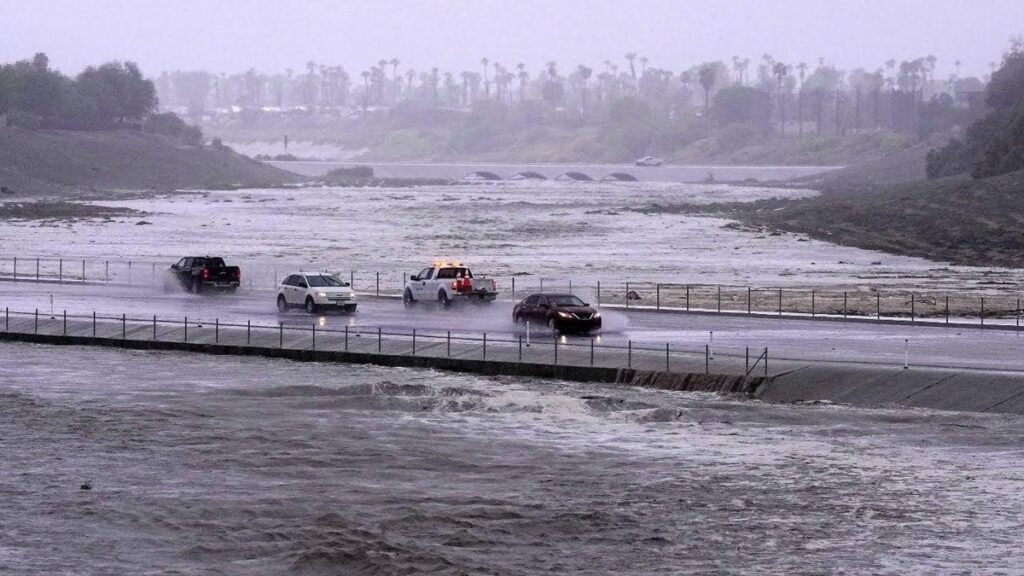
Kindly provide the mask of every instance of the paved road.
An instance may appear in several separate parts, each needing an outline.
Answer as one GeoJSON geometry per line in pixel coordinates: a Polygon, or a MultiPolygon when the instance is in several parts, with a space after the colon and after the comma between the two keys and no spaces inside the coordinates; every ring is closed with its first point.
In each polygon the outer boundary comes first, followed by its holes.
{"type": "MultiPolygon", "coordinates": [[[[768,347],[773,359],[812,363],[830,362],[896,366],[908,359],[911,366],[919,366],[1024,372],[1024,335],[1013,331],[862,323],[822,320],[804,320],[763,317],[731,317],[712,314],[678,314],[649,311],[603,310],[605,329],[596,337],[599,344],[614,345],[632,341],[636,347],[658,348],[669,342],[673,350],[691,350],[702,355],[705,344],[711,345],[712,355],[742,357],[746,346],[755,354],[768,347]]],[[[316,322],[319,327],[340,329],[345,325],[366,330],[382,327],[386,332],[409,332],[414,328],[424,335],[451,332],[461,335],[478,335],[485,332],[493,339],[516,339],[525,333],[510,321],[511,303],[501,301],[489,307],[461,309],[442,313],[432,309],[405,310],[396,299],[362,298],[357,315],[326,315],[312,318],[298,311],[280,315],[274,305],[274,293],[242,291],[235,295],[195,296],[183,293],[164,293],[159,288],[67,285],[0,282],[0,306],[16,310],[49,312],[51,294],[55,313],[66,309],[70,314],[126,314],[142,318],[185,318],[195,321],[263,324],[267,325],[306,326],[316,322]]],[[[551,338],[543,332],[532,331],[531,338],[551,338]]],[[[563,341],[585,343],[588,339],[568,337],[563,341]]]]}

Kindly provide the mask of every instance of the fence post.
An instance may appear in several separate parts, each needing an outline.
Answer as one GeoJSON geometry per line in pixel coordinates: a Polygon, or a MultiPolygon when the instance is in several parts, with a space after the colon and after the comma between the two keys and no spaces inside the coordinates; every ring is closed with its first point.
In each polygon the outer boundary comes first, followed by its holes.
{"type": "Polygon", "coordinates": [[[382,330],[380,326],[378,326],[378,353],[382,353],[382,330]]]}
{"type": "Polygon", "coordinates": [[[63,312],[63,335],[66,336],[67,334],[67,313],[66,308],[63,312]]]}
{"type": "Polygon", "coordinates": [[[629,283],[628,280],[625,284],[625,306],[628,310],[629,304],[629,294],[630,290],[629,287],[629,283]]]}
{"type": "Polygon", "coordinates": [[[764,352],[764,375],[767,377],[769,373],[768,364],[768,360],[769,356],[768,351],[768,347],[765,347],[764,352]]]}
{"type": "Polygon", "coordinates": [[[316,344],[316,322],[312,323],[312,337],[311,350],[315,352],[316,348],[315,346],[316,344]]]}
{"type": "Polygon", "coordinates": [[[782,300],[783,302],[783,289],[779,287],[778,294],[778,312],[779,316],[781,316],[783,311],[782,300]]]}
{"type": "Polygon", "coordinates": [[[482,346],[482,360],[486,360],[487,343],[487,339],[486,332],[483,333],[482,346]]]}
{"type": "Polygon", "coordinates": [[[380,271],[376,272],[376,283],[375,292],[376,296],[380,296],[380,271]]]}
{"type": "Polygon", "coordinates": [[[1019,332],[1020,324],[1020,298],[1017,298],[1016,313],[1016,327],[1019,332]]]}
{"type": "Polygon", "coordinates": [[[815,303],[816,295],[815,290],[811,290],[811,313],[812,317],[815,317],[816,313],[816,301],[815,303]]]}
{"type": "Polygon", "coordinates": [[[705,348],[705,374],[709,373],[709,361],[710,357],[709,352],[709,347],[706,343],[705,348]]]}
{"type": "Polygon", "coordinates": [[[126,315],[124,312],[122,315],[122,340],[126,339],[126,315]]]}
{"type": "Polygon", "coordinates": [[[350,286],[354,291],[354,271],[350,270],[350,286]]]}
{"type": "Polygon", "coordinates": [[[916,309],[915,300],[916,300],[914,291],[911,294],[911,317],[912,325],[915,321],[916,313],[916,309]]]}
{"type": "Polygon", "coordinates": [[[542,276],[539,280],[540,283],[539,286],[540,291],[543,292],[544,288],[543,286],[544,284],[544,280],[542,276]]]}
{"type": "Polygon", "coordinates": [[[94,339],[96,336],[97,331],[96,322],[96,314],[95,309],[92,314],[92,335],[94,339]]]}
{"type": "Polygon", "coordinates": [[[657,284],[656,285],[656,309],[660,310],[660,283],[659,283],[657,284]]]}
{"type": "Polygon", "coordinates": [[[572,294],[573,292],[572,281],[573,280],[569,279],[569,293],[572,294]]]}
{"type": "Polygon", "coordinates": [[[153,340],[156,341],[157,339],[157,317],[154,313],[153,320],[153,340]]]}
{"type": "MultiPolygon", "coordinates": [[[[949,325],[949,297],[947,294],[945,297],[945,324],[949,325]]],[[[1018,304],[1018,308],[1019,310],[1019,306],[1018,304]]]]}
{"type": "Polygon", "coordinates": [[[417,329],[413,328],[412,335],[412,355],[415,356],[416,354],[416,330],[417,329]]]}
{"type": "Polygon", "coordinates": [[[86,262],[83,258],[82,263],[82,282],[84,283],[86,280],[86,262]]]}
{"type": "Polygon", "coordinates": [[[16,282],[17,279],[17,256],[13,257],[13,278],[16,282]]]}
{"type": "Polygon", "coordinates": [[[747,294],[747,311],[749,316],[752,312],[752,302],[751,304],[752,296],[752,291],[750,287],[748,285],[747,294]]]}
{"type": "Polygon", "coordinates": [[[184,319],[184,341],[187,345],[188,339],[188,319],[187,315],[184,319]]]}
{"type": "Polygon", "coordinates": [[[665,347],[666,372],[670,372],[670,353],[669,344],[670,343],[666,342],[665,347]]]}
{"type": "Polygon", "coordinates": [[[59,283],[63,283],[63,259],[59,259],[59,283]]]}
{"type": "Polygon", "coordinates": [[[876,319],[880,319],[880,290],[876,292],[876,319]]]}
{"type": "Polygon", "coordinates": [[[630,340],[629,339],[628,344],[628,345],[627,368],[631,368],[632,350],[632,341],[630,340]]]}
{"type": "MultiPolygon", "coordinates": [[[[151,264],[151,284],[155,284],[155,273],[156,263],[154,262],[152,263],[151,264]]],[[[251,287],[251,283],[252,281],[250,276],[250,278],[250,289],[251,287]]]]}
{"type": "Polygon", "coordinates": [[[590,366],[593,367],[594,365],[594,350],[595,344],[593,336],[590,340],[590,366]]]}
{"type": "Polygon", "coordinates": [[[38,282],[40,279],[40,260],[37,256],[36,261],[36,281],[38,282]]]}
{"type": "Polygon", "coordinates": [[[447,340],[446,338],[447,346],[447,351],[446,353],[448,358],[452,357],[451,356],[451,332],[449,329],[447,332],[447,340]]]}
{"type": "Polygon", "coordinates": [[[247,320],[247,346],[251,345],[251,320],[247,320]]]}
{"type": "Polygon", "coordinates": [[[215,318],[215,343],[219,343],[219,318],[215,318]]]}
{"type": "Polygon", "coordinates": [[[553,364],[556,365],[558,364],[558,339],[557,336],[554,340],[554,357],[553,364]]]}
{"type": "Polygon", "coordinates": [[[718,313],[721,313],[721,285],[717,285],[717,309],[718,313]]]}
{"type": "Polygon", "coordinates": [[[105,265],[104,280],[105,283],[109,283],[109,261],[105,261],[105,265]]]}
{"type": "Polygon", "coordinates": [[[279,348],[283,348],[283,322],[279,321],[279,348]]]}
{"type": "Polygon", "coordinates": [[[515,283],[515,276],[512,276],[511,281],[511,294],[513,299],[515,299],[515,294],[516,290],[515,283]]]}
{"type": "Polygon", "coordinates": [[[844,290],[844,296],[843,315],[844,321],[847,317],[848,313],[848,292],[844,290]]]}
{"type": "Polygon", "coordinates": [[[597,283],[597,302],[600,307],[601,299],[601,287],[600,280],[598,280],[597,283]]]}
{"type": "Polygon", "coordinates": [[[685,295],[686,307],[686,311],[690,311],[690,286],[686,284],[685,295]]]}
{"type": "Polygon", "coordinates": [[[982,296],[980,300],[980,307],[981,305],[980,314],[980,323],[983,328],[984,326],[984,297],[982,296]]]}
{"type": "Polygon", "coordinates": [[[348,352],[349,346],[349,325],[347,324],[345,325],[344,342],[344,350],[348,352]]]}
{"type": "Polygon", "coordinates": [[[35,309],[34,318],[34,333],[38,333],[38,308],[35,309]]]}
{"type": "Polygon", "coordinates": [[[745,372],[748,376],[750,371],[749,364],[749,347],[748,345],[745,349],[745,372]]]}
{"type": "Polygon", "coordinates": [[[522,341],[523,343],[522,335],[518,335],[518,360],[521,364],[522,360],[522,341]]]}

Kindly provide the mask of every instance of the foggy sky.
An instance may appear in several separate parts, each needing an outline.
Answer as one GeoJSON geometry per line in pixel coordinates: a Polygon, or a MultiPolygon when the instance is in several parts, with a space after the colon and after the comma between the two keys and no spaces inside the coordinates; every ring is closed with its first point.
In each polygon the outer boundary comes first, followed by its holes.
{"type": "Polygon", "coordinates": [[[425,70],[435,65],[447,70],[478,70],[482,56],[512,67],[521,60],[534,72],[549,60],[557,60],[560,71],[569,72],[582,62],[600,70],[606,58],[624,66],[623,54],[629,50],[650,58],[650,65],[677,71],[702,61],[744,56],[756,63],[765,52],[788,64],[804,61],[813,66],[820,57],[842,68],[880,68],[889,57],[899,61],[933,53],[938,59],[937,78],[952,73],[954,59],[963,61],[962,74],[987,74],[989,62],[998,61],[1011,36],[1024,32],[1024,0],[852,0],[842,3],[831,0],[385,0],[356,1],[326,0],[52,0],[38,1],[0,0],[0,61],[24,59],[41,50],[49,54],[54,66],[74,74],[86,65],[114,59],[136,60],[149,76],[165,70],[204,69],[216,72],[239,72],[251,67],[268,72],[304,69],[306,61],[343,66],[354,76],[382,59],[400,58],[400,69],[425,70]]]}

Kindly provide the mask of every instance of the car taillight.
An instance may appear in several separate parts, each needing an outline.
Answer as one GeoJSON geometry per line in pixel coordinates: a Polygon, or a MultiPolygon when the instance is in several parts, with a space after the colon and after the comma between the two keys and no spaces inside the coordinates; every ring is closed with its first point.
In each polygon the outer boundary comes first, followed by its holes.
{"type": "Polygon", "coordinates": [[[209,269],[207,268],[203,268],[201,272],[201,276],[203,280],[207,280],[209,277],[209,269]]]}
{"type": "Polygon", "coordinates": [[[236,269],[234,274],[235,278],[240,280],[240,269],[236,269]]]}

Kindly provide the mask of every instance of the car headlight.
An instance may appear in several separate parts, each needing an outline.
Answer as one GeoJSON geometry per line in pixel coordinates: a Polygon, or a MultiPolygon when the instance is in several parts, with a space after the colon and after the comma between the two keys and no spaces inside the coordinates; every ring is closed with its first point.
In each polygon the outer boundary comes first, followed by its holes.
{"type": "Polygon", "coordinates": [[[592,317],[593,318],[597,319],[601,318],[601,314],[599,312],[595,312],[592,317]]]}
{"type": "Polygon", "coordinates": [[[324,292],[317,292],[314,294],[318,297],[325,297],[328,295],[324,292]]]}
{"type": "Polygon", "coordinates": [[[571,318],[572,314],[562,311],[558,311],[557,313],[560,317],[565,318],[571,318]]]}

